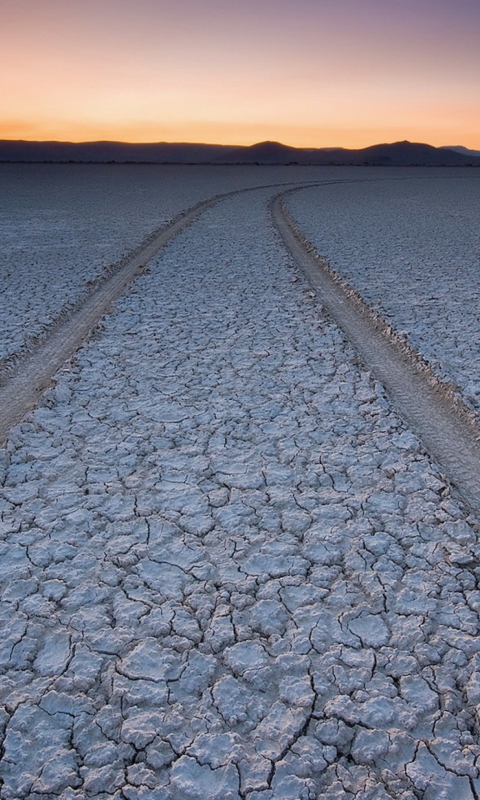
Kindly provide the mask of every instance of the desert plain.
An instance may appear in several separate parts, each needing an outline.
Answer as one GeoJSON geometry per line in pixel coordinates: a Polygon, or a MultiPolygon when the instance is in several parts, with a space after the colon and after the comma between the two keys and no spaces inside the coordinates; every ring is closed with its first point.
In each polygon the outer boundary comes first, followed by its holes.
{"type": "Polygon", "coordinates": [[[480,177],[475,169],[22,165],[1,165],[2,363],[5,383],[41,341],[151,234],[200,201],[224,194],[153,257],[77,352],[57,373],[36,407],[9,434],[1,453],[2,644],[0,793],[3,800],[98,798],[102,800],[313,800],[317,798],[360,800],[473,800],[480,796],[479,519],[395,408],[370,365],[363,362],[310,287],[272,223],[271,200],[279,192],[300,186],[284,202],[296,225],[337,274],[418,353],[465,404],[475,423],[479,413],[480,177]]]}

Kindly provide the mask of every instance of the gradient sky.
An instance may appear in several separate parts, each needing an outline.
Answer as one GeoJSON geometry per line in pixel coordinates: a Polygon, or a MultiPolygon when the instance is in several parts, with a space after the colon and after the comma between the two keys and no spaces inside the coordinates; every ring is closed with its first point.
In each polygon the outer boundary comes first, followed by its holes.
{"type": "Polygon", "coordinates": [[[330,146],[361,147],[380,142],[408,139],[437,145],[461,145],[480,150],[480,0],[0,0],[0,138],[73,140],[178,141],[248,144],[272,138],[294,146],[326,147],[330,146]]]}

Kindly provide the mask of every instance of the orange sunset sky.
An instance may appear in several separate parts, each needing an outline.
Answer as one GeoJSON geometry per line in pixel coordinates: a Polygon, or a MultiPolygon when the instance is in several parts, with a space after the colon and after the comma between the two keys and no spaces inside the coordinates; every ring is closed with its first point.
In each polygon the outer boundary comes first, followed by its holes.
{"type": "Polygon", "coordinates": [[[171,141],[249,144],[271,138],[297,147],[362,147],[379,142],[406,139],[437,145],[459,145],[480,150],[480,0],[214,0],[0,0],[1,23],[0,30],[0,138],[10,139],[87,141],[104,139],[142,142],[171,141]]]}

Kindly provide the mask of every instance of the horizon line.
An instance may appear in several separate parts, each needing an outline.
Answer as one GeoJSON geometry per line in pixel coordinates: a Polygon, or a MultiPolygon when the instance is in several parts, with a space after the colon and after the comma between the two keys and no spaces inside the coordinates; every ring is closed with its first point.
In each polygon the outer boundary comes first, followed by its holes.
{"type": "Polygon", "coordinates": [[[260,140],[248,145],[231,143],[225,144],[216,142],[175,140],[133,141],[121,139],[88,139],[75,141],[70,139],[42,139],[8,138],[0,137],[1,142],[37,144],[64,144],[73,145],[112,144],[141,146],[164,145],[174,145],[197,146],[229,148],[250,148],[264,144],[277,145],[294,150],[335,150],[358,151],[378,146],[400,144],[424,145],[436,149],[444,149],[460,147],[475,153],[476,148],[469,148],[460,144],[448,145],[433,145],[425,141],[414,141],[407,139],[388,141],[382,141],[362,147],[351,148],[338,145],[320,146],[313,145],[309,146],[303,146],[289,145],[275,139],[260,140]]]}

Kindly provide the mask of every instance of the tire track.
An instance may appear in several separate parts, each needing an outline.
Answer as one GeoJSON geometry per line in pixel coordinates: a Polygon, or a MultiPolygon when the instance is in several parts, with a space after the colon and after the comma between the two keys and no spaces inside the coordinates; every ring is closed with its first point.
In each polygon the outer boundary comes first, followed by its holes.
{"type": "Polygon", "coordinates": [[[121,268],[113,273],[66,318],[58,323],[47,338],[31,353],[21,360],[13,374],[4,386],[0,387],[0,446],[4,444],[10,429],[24,418],[26,414],[37,405],[43,392],[51,383],[51,378],[58,370],[78,349],[129,284],[142,270],[158,251],[165,246],[204,211],[222,199],[223,194],[201,202],[177,217],[139,249],[123,264],[121,268]]]}
{"type": "Polygon", "coordinates": [[[417,356],[395,340],[395,335],[366,304],[354,298],[355,293],[336,280],[325,261],[314,252],[314,248],[298,231],[284,207],[284,201],[287,195],[299,189],[293,188],[276,196],[271,205],[273,221],[294,259],[304,272],[322,303],[356,349],[361,359],[384,386],[393,403],[408,425],[416,434],[432,457],[440,464],[452,485],[476,514],[480,514],[480,431],[469,410],[447,385],[440,383],[431,369],[417,356]]]}
{"type": "Polygon", "coordinates": [[[68,359],[72,357],[102,318],[127,287],[155,255],[207,209],[229,197],[249,192],[288,186],[298,188],[340,183],[363,182],[365,178],[341,180],[337,179],[323,180],[281,182],[239,189],[219,194],[197,204],[190,209],[181,213],[167,226],[151,236],[127,258],[122,260],[121,266],[109,274],[104,280],[100,277],[93,287],[91,293],[63,317],[59,318],[46,335],[27,356],[20,356],[10,374],[6,373],[0,386],[0,447],[4,445],[10,429],[24,418],[26,414],[38,404],[42,394],[51,384],[52,377],[68,359]]]}
{"type": "MultiPolygon", "coordinates": [[[[282,199],[290,192],[313,186],[378,181],[386,178],[340,179],[282,182],[239,189],[216,195],[179,214],[169,225],[152,235],[126,259],[123,259],[120,267],[95,284],[90,294],[55,324],[45,338],[41,340],[29,354],[20,358],[11,374],[6,376],[4,384],[0,386],[0,447],[4,445],[10,429],[21,421],[39,402],[42,394],[51,384],[53,376],[75,353],[131,282],[136,278],[155,255],[207,209],[229,197],[249,192],[288,186],[287,190],[277,195],[272,204],[274,222],[289,248],[310,277],[311,282],[320,293],[323,301],[335,318],[331,299],[329,306],[326,296],[336,284],[331,277],[327,280],[331,289],[320,289],[319,277],[325,270],[319,271],[318,260],[307,253],[309,243],[304,242],[283,208],[282,199]]],[[[375,362],[384,363],[385,357],[382,353],[375,358],[371,354],[362,356],[394,397],[385,380],[380,377],[380,368],[375,362]]],[[[480,435],[469,419],[462,422],[462,431],[467,427],[471,441],[480,435]]],[[[337,305],[352,305],[346,292],[341,292],[337,284],[335,290],[338,294],[337,305]]],[[[445,466],[444,459],[436,454],[443,449],[430,446],[425,436],[421,436],[427,448],[445,466]]],[[[402,411],[410,426],[419,433],[413,409],[411,414],[402,411]]],[[[476,481],[474,489],[476,508],[480,508],[480,491],[476,481]]],[[[475,466],[480,475],[480,456],[475,443],[475,466]]],[[[442,395],[442,391],[436,387],[434,393],[442,395]]],[[[362,353],[360,342],[356,348],[362,353]]],[[[345,326],[337,320],[346,332],[345,326]]],[[[353,336],[347,333],[355,344],[353,336]]],[[[420,381],[425,384],[424,375],[420,381]]],[[[374,325],[370,318],[370,328],[374,325]]],[[[466,496],[465,488],[461,493],[466,496]]]]}

